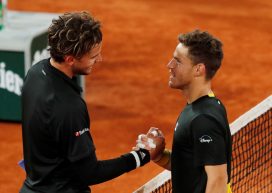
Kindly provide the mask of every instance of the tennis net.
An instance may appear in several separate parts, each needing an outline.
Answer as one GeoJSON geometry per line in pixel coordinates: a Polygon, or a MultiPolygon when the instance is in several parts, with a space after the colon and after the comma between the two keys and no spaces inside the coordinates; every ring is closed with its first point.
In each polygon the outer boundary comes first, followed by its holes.
{"type": "MultiPolygon", "coordinates": [[[[230,126],[232,137],[232,172],[231,185],[233,193],[272,193],[272,95],[234,121],[230,126]]],[[[133,193],[172,193],[171,178],[171,173],[165,170],[164,171],[152,179],[133,193]]]]}

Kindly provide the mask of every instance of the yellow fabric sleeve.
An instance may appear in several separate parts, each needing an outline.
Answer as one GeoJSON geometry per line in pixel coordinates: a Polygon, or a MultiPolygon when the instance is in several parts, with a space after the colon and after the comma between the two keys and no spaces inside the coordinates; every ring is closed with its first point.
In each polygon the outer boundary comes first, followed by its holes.
{"type": "Polygon", "coordinates": [[[227,193],[232,193],[230,183],[228,183],[227,186],[227,193]]]}

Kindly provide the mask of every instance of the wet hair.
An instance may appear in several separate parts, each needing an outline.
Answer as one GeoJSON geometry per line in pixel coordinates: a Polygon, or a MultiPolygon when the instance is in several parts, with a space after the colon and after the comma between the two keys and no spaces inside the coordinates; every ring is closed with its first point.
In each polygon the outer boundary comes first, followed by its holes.
{"type": "Polygon", "coordinates": [[[100,29],[101,26],[99,21],[95,20],[88,12],[69,12],[71,13],[66,13],[60,16],[56,19],[52,19],[52,23],[48,29],[48,41],[49,47],[48,49],[52,58],[57,62],[63,62],[66,55],[71,55],[78,59],[79,59],[84,55],[90,51],[95,45],[99,44],[102,40],[102,33],[100,29]]]}
{"type": "Polygon", "coordinates": [[[188,48],[188,56],[192,61],[194,65],[199,64],[197,63],[202,63],[205,65],[206,71],[206,79],[208,80],[212,79],[215,74],[220,67],[223,58],[223,54],[222,45],[221,41],[215,38],[207,32],[205,31],[196,30],[191,32],[183,34],[180,34],[178,38],[180,42],[181,43],[186,47],[188,48]]]}

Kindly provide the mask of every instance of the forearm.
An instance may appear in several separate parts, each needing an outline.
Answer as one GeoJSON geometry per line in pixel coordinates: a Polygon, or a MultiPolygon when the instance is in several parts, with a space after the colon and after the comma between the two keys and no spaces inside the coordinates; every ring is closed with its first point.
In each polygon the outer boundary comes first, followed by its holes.
{"type": "Polygon", "coordinates": [[[92,176],[89,177],[89,185],[92,185],[104,182],[115,178],[119,176],[136,168],[136,164],[134,160],[131,160],[135,158],[127,159],[128,158],[120,157],[119,158],[111,159],[110,160],[98,161],[96,165],[93,169],[91,173],[92,173],[92,176]]]}
{"type": "Polygon", "coordinates": [[[211,181],[208,180],[206,188],[206,192],[204,193],[226,193],[227,191],[227,180],[223,178],[219,179],[218,179],[211,181]]]}
{"type": "Polygon", "coordinates": [[[140,166],[138,161],[138,164],[137,161],[132,153],[125,154],[117,158],[102,161],[98,161],[94,152],[92,156],[91,156],[74,163],[73,166],[73,174],[74,172],[77,179],[76,180],[80,183],[84,185],[92,185],[104,182],[110,180],[119,176],[126,172],[128,172],[138,167],[143,165],[148,162],[149,162],[151,156],[147,155],[146,154],[146,159],[147,159],[144,164],[142,160],[141,161],[140,166]]]}
{"type": "Polygon", "coordinates": [[[95,156],[92,156],[85,158],[76,162],[72,164],[73,172],[77,181],[81,184],[87,186],[107,181],[116,177],[128,171],[129,171],[125,158],[121,157],[109,160],[102,161],[98,161],[95,156]]]}
{"type": "Polygon", "coordinates": [[[207,174],[207,184],[205,193],[226,193],[227,191],[227,181],[228,179],[226,169],[227,171],[227,166],[226,164],[222,164],[222,165],[209,166],[205,166],[205,170],[207,174]]]}
{"type": "Polygon", "coordinates": [[[171,171],[171,158],[168,163],[166,165],[162,166],[160,166],[167,170],[171,171]]]}
{"type": "Polygon", "coordinates": [[[163,152],[163,153],[160,158],[156,159],[158,160],[153,160],[154,162],[155,163],[160,166],[167,170],[171,170],[171,151],[167,149],[166,148],[163,152]]]}

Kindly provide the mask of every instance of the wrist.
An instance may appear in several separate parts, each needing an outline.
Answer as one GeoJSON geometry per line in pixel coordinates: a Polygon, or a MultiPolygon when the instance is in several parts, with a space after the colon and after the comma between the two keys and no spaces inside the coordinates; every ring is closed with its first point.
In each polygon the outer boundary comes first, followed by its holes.
{"type": "Polygon", "coordinates": [[[157,162],[161,160],[164,154],[165,148],[160,154],[153,159],[151,160],[156,163],[157,162]]]}
{"type": "Polygon", "coordinates": [[[153,160],[153,162],[161,166],[164,166],[168,164],[171,158],[171,151],[167,149],[164,149],[163,153],[157,158],[153,160]]]}
{"type": "Polygon", "coordinates": [[[121,157],[125,158],[126,164],[126,172],[128,172],[135,169],[136,168],[135,159],[135,158],[132,153],[128,153],[121,156],[121,157]]]}
{"type": "Polygon", "coordinates": [[[130,153],[126,154],[126,157],[129,158],[130,166],[130,170],[135,169],[142,166],[146,164],[150,161],[150,155],[149,151],[144,149],[142,149],[135,151],[131,151],[130,153]],[[133,168],[132,166],[133,164],[133,168]]]}

